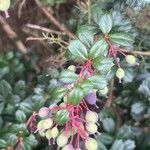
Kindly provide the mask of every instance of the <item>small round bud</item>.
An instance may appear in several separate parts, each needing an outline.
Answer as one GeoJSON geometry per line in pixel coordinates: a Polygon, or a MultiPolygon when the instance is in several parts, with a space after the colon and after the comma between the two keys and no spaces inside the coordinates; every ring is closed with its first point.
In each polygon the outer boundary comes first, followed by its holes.
{"type": "Polygon", "coordinates": [[[127,55],[125,58],[128,63],[131,64],[135,64],[136,62],[136,58],[132,55],[127,55]]]}
{"type": "Polygon", "coordinates": [[[96,112],[92,111],[87,111],[85,117],[86,121],[89,122],[96,123],[98,120],[98,114],[96,112]]]}
{"type": "Polygon", "coordinates": [[[50,129],[46,131],[46,137],[47,139],[51,139],[52,138],[51,135],[51,129],[50,129]]]}
{"type": "Polygon", "coordinates": [[[66,103],[63,103],[63,102],[58,105],[61,107],[65,107],[66,105],[66,103]]]}
{"type": "Polygon", "coordinates": [[[123,69],[122,68],[118,68],[116,72],[116,74],[117,78],[122,79],[124,77],[125,73],[123,69]]]}
{"type": "Polygon", "coordinates": [[[96,95],[96,91],[93,91],[93,92],[86,96],[85,98],[88,103],[92,105],[96,104],[97,96],[96,95]]]}
{"type": "Polygon", "coordinates": [[[62,147],[66,145],[68,141],[68,138],[64,135],[66,134],[62,134],[58,136],[57,139],[57,145],[60,147],[62,147]]]}
{"type": "Polygon", "coordinates": [[[95,134],[97,131],[97,125],[93,123],[89,122],[86,124],[86,130],[87,130],[89,134],[95,134]]]}
{"type": "Polygon", "coordinates": [[[55,104],[52,104],[49,106],[50,110],[56,107],[59,107],[55,104]]]}
{"type": "Polygon", "coordinates": [[[38,122],[37,126],[37,130],[43,130],[44,120],[42,120],[38,122]]]}
{"type": "Polygon", "coordinates": [[[40,109],[38,114],[41,118],[45,118],[49,116],[50,113],[50,109],[46,107],[44,107],[40,109]]]}
{"type": "Polygon", "coordinates": [[[108,88],[106,86],[103,90],[99,90],[100,94],[105,95],[108,93],[108,88]]]}
{"type": "Polygon", "coordinates": [[[70,70],[74,72],[76,71],[76,66],[72,65],[71,64],[68,68],[68,70],[70,70]]]}
{"type": "Polygon", "coordinates": [[[66,104],[67,101],[67,97],[69,96],[65,95],[63,98],[63,100],[66,104]]]}
{"type": "Polygon", "coordinates": [[[10,0],[0,0],[0,11],[7,11],[9,9],[10,5],[10,0]]]}
{"type": "Polygon", "coordinates": [[[47,129],[51,128],[53,124],[53,120],[50,118],[48,119],[42,120],[44,121],[43,124],[43,129],[47,129]]]}
{"type": "Polygon", "coordinates": [[[74,149],[72,144],[68,144],[61,149],[63,150],[74,150],[74,149]]]}
{"type": "Polygon", "coordinates": [[[41,130],[38,131],[38,132],[41,137],[45,137],[46,135],[45,131],[41,130]]]}
{"type": "Polygon", "coordinates": [[[52,138],[56,138],[59,134],[59,131],[57,127],[53,127],[51,130],[51,136],[52,138]]]}
{"type": "Polygon", "coordinates": [[[87,150],[97,150],[98,149],[98,145],[96,140],[92,138],[88,137],[85,142],[85,146],[87,150]]]}

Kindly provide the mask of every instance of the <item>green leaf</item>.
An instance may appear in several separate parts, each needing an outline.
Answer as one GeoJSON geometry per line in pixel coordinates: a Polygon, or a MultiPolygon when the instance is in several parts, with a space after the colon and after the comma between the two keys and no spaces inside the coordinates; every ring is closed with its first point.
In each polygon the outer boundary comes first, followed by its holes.
{"type": "Polygon", "coordinates": [[[88,25],[83,25],[79,27],[77,31],[77,35],[81,42],[89,48],[90,48],[93,43],[94,39],[94,35],[95,31],[93,27],[88,25]]]}
{"type": "Polygon", "coordinates": [[[68,98],[68,102],[69,104],[76,105],[80,103],[83,97],[83,92],[81,88],[77,87],[76,87],[69,93],[68,98]]]}
{"type": "Polygon", "coordinates": [[[26,113],[32,113],[32,107],[28,102],[23,101],[21,104],[20,102],[19,109],[26,113]]]}
{"type": "Polygon", "coordinates": [[[89,78],[88,77],[88,81],[91,81],[93,85],[93,88],[98,89],[103,89],[107,86],[107,82],[105,78],[102,76],[94,75],[96,76],[93,76],[89,78]]]}
{"type": "Polygon", "coordinates": [[[110,35],[110,39],[112,43],[122,46],[131,46],[133,44],[134,40],[128,33],[121,32],[119,33],[114,33],[110,35]]]}
{"type": "Polygon", "coordinates": [[[103,127],[105,131],[109,133],[113,133],[115,129],[115,123],[113,119],[111,118],[104,118],[106,119],[102,120],[103,127]]]}
{"type": "Polygon", "coordinates": [[[135,150],[133,149],[137,146],[135,146],[135,142],[133,140],[129,139],[124,142],[125,147],[124,150],[135,150]]]}
{"type": "Polygon", "coordinates": [[[6,148],[7,146],[7,144],[5,140],[1,139],[0,140],[0,148],[6,148]]]}
{"type": "Polygon", "coordinates": [[[114,64],[113,65],[113,60],[111,58],[105,57],[100,57],[96,59],[93,61],[93,67],[97,70],[101,72],[99,73],[105,74],[109,72],[111,68],[114,64]]]}
{"type": "Polygon", "coordinates": [[[62,81],[64,83],[72,83],[77,81],[78,77],[78,75],[74,72],[68,69],[64,70],[62,70],[60,74],[60,78],[59,76],[60,81],[62,81]]]}
{"type": "Polygon", "coordinates": [[[110,135],[106,133],[101,133],[99,140],[104,144],[107,145],[113,144],[112,143],[114,140],[113,136],[110,135]]]}
{"type": "Polygon", "coordinates": [[[107,150],[107,148],[102,142],[98,141],[98,149],[101,150],[107,150]]]}
{"type": "Polygon", "coordinates": [[[134,119],[138,121],[138,120],[142,119],[144,114],[146,113],[147,109],[147,107],[145,103],[141,102],[138,102],[134,103],[131,107],[131,114],[133,118],[134,119]]]}
{"type": "Polygon", "coordinates": [[[11,132],[16,134],[20,133],[18,134],[24,134],[25,135],[29,134],[29,132],[26,126],[26,124],[22,123],[20,124],[13,124],[10,129],[11,132]]]}
{"type": "Polygon", "coordinates": [[[82,88],[84,95],[86,95],[90,93],[92,91],[93,87],[93,83],[92,82],[88,80],[85,80],[80,83],[80,87],[82,88]]]}
{"type": "Polygon", "coordinates": [[[62,126],[67,122],[69,118],[69,114],[68,110],[64,109],[63,110],[59,110],[54,116],[54,120],[58,125],[62,126]]]}
{"type": "Polygon", "coordinates": [[[17,110],[15,114],[16,115],[16,119],[20,122],[22,123],[26,121],[26,116],[24,112],[20,110],[17,110]]]}
{"type": "Polygon", "coordinates": [[[17,139],[16,133],[9,133],[5,134],[5,138],[4,136],[5,141],[7,141],[7,145],[12,145],[13,147],[16,143],[17,139]]]}
{"type": "Polygon", "coordinates": [[[107,34],[111,31],[113,24],[113,22],[112,15],[108,13],[106,14],[104,14],[100,19],[99,23],[98,23],[100,28],[103,33],[103,34],[107,34]]]}
{"type": "Polygon", "coordinates": [[[101,55],[106,56],[108,52],[108,46],[107,42],[103,39],[99,39],[91,48],[89,52],[89,57],[92,59],[94,59],[101,56],[101,55]]]}
{"type": "Polygon", "coordinates": [[[122,140],[115,140],[115,141],[110,149],[111,150],[124,150],[124,144],[122,140]]]}
{"type": "Polygon", "coordinates": [[[3,80],[1,81],[0,82],[0,93],[2,96],[6,98],[12,91],[12,89],[10,85],[7,81],[3,80]]]}
{"type": "Polygon", "coordinates": [[[58,87],[54,88],[51,92],[51,99],[54,100],[61,100],[63,96],[67,93],[67,89],[63,87],[58,87]]]}
{"type": "Polygon", "coordinates": [[[21,80],[19,80],[15,85],[13,92],[18,95],[22,96],[22,98],[25,94],[25,90],[26,84],[25,86],[25,81],[21,80]]]}
{"type": "Polygon", "coordinates": [[[24,138],[24,143],[30,146],[31,147],[33,147],[37,145],[37,141],[34,135],[32,134],[28,135],[30,136],[24,138]]]}
{"type": "MultiPolygon", "coordinates": [[[[131,126],[124,124],[126,125],[124,125],[118,130],[117,135],[116,137],[119,138],[124,139],[133,138],[133,131],[134,131],[131,126]]],[[[140,131],[136,131],[137,133],[140,131]]]]}
{"type": "Polygon", "coordinates": [[[80,40],[76,39],[77,40],[72,40],[69,45],[68,48],[71,53],[73,56],[74,57],[77,59],[82,61],[87,59],[88,57],[88,53],[86,47],[80,40]]]}
{"type": "Polygon", "coordinates": [[[103,14],[103,12],[101,6],[101,5],[96,4],[94,5],[93,5],[91,9],[92,15],[92,16],[94,20],[97,24],[100,22],[100,19],[103,14]]]}
{"type": "Polygon", "coordinates": [[[5,106],[5,102],[1,102],[0,105],[0,115],[4,109],[5,106]]]}

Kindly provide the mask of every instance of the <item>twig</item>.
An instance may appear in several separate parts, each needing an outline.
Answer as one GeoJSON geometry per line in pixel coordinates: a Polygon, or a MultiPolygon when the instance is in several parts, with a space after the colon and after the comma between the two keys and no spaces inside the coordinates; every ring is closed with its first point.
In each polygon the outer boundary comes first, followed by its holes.
{"type": "Polygon", "coordinates": [[[19,5],[18,14],[19,19],[21,17],[21,13],[24,3],[25,5],[26,0],[22,0],[21,4],[19,5]]]}
{"type": "Polygon", "coordinates": [[[60,35],[65,35],[65,33],[57,31],[47,28],[37,25],[31,24],[26,24],[26,27],[33,29],[39,30],[44,32],[57,34],[60,35]]]}
{"type": "Polygon", "coordinates": [[[147,52],[141,51],[127,51],[123,49],[120,50],[122,51],[129,54],[137,55],[146,56],[150,56],[150,51],[145,51],[147,52]]]}
{"type": "Polygon", "coordinates": [[[109,94],[108,98],[105,104],[105,107],[110,107],[112,103],[113,97],[113,91],[114,79],[113,79],[110,81],[109,94]]]}
{"type": "Polygon", "coordinates": [[[14,41],[16,46],[19,51],[20,49],[20,53],[21,52],[24,54],[28,53],[27,52],[27,50],[25,46],[21,40],[20,40],[18,36],[15,32],[7,22],[1,15],[0,17],[0,24],[2,27],[2,28],[6,34],[7,34],[10,39],[14,41]]]}
{"type": "Polygon", "coordinates": [[[65,25],[60,23],[51,13],[47,8],[43,6],[39,0],[35,0],[36,3],[39,8],[40,8],[50,21],[62,31],[71,38],[75,38],[75,36],[72,32],[68,31],[68,30],[65,26],[65,25]]]}

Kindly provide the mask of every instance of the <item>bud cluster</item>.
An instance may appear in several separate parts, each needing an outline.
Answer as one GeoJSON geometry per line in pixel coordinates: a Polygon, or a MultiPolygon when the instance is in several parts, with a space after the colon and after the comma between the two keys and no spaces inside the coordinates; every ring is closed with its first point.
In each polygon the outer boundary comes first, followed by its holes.
{"type": "Polygon", "coordinates": [[[84,100],[83,101],[83,102],[77,106],[73,106],[65,102],[58,105],[52,105],[49,107],[44,107],[39,110],[38,115],[40,119],[40,120],[37,125],[37,129],[36,132],[38,132],[42,137],[46,137],[50,145],[51,144],[57,144],[59,148],[62,148],[62,150],[80,150],[80,140],[82,140],[85,144],[86,149],[89,150],[97,150],[97,141],[90,137],[90,136],[95,134],[98,133],[98,125],[97,127],[98,119],[98,115],[95,111],[90,111],[84,100]]]}

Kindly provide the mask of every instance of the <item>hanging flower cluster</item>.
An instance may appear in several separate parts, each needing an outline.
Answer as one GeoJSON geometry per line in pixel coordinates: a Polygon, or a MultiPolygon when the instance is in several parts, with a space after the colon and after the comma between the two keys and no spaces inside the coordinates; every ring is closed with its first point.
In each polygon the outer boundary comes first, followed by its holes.
{"type": "Polygon", "coordinates": [[[70,65],[67,69],[63,69],[60,73],[59,80],[60,84],[54,88],[51,92],[51,99],[59,101],[57,104],[46,107],[41,108],[38,113],[40,119],[37,125],[37,132],[42,136],[46,136],[50,144],[58,144],[58,149],[62,147],[62,150],[80,150],[81,146],[81,140],[87,150],[98,150],[98,146],[97,142],[93,137],[99,134],[98,129],[98,114],[91,110],[91,104],[97,108],[99,107],[96,104],[98,91],[103,95],[107,95],[108,91],[107,84],[110,79],[110,74],[115,74],[119,81],[124,77],[125,73],[121,66],[119,57],[121,53],[125,57],[126,61],[130,64],[136,64],[136,58],[132,55],[127,55],[124,51],[123,47],[131,46],[133,44],[133,40],[131,36],[127,33],[123,32],[118,32],[118,29],[115,34],[112,26],[116,26],[112,19],[114,19],[111,13],[98,13],[95,8],[93,13],[93,17],[96,24],[98,24],[98,28],[95,28],[95,26],[89,25],[84,25],[79,28],[77,32],[77,38],[71,41],[70,41],[66,55],[68,59],[76,62],[77,66],[70,65]],[[112,69],[115,63],[118,69],[113,72],[112,69]],[[96,15],[99,14],[99,17],[96,15]]]}

